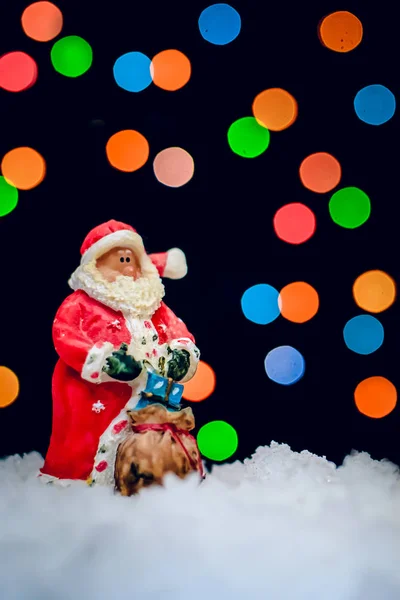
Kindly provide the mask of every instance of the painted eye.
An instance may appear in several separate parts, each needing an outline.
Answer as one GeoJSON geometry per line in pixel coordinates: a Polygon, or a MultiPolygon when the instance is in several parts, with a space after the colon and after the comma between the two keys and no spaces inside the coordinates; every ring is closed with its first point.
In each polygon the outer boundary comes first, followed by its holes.
{"type": "Polygon", "coordinates": [[[122,264],[125,260],[125,258],[124,257],[120,257],[120,261],[122,264]]]}
{"type": "Polygon", "coordinates": [[[126,257],[126,262],[129,263],[131,259],[129,258],[131,257],[126,257]]]}

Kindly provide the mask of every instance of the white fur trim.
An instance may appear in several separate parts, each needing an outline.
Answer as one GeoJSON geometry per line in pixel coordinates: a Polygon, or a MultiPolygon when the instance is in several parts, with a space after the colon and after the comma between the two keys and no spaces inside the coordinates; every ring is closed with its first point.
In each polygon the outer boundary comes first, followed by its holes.
{"type": "Polygon", "coordinates": [[[147,380],[147,374],[144,370],[132,386],[132,394],[127,404],[115,419],[110,424],[100,438],[98,448],[94,460],[94,466],[89,481],[92,484],[115,486],[115,463],[118,446],[124,440],[131,430],[130,420],[127,414],[127,410],[133,410],[139,401],[141,393],[145,388],[147,380]],[[119,431],[115,432],[114,427],[119,423],[127,420],[126,426],[119,431]],[[96,466],[100,466],[102,462],[107,462],[107,467],[103,470],[97,471],[96,466]]]}
{"type": "Polygon", "coordinates": [[[88,263],[104,254],[113,248],[118,247],[125,247],[130,248],[135,251],[140,259],[145,252],[142,237],[138,234],[129,230],[122,230],[111,233],[105,236],[92,245],[83,255],[81,259],[81,265],[88,264],[88,263]]]}
{"type": "Polygon", "coordinates": [[[159,344],[159,337],[156,329],[150,318],[146,319],[140,319],[132,317],[128,312],[128,314],[124,314],[126,326],[131,335],[131,341],[128,347],[128,354],[131,354],[138,361],[142,361],[146,360],[152,364],[154,361],[157,365],[159,357],[162,355],[162,348],[159,344]],[[147,321],[148,327],[144,326],[147,321]]]}
{"type": "Polygon", "coordinates": [[[186,276],[188,270],[187,265],[186,258],[184,253],[181,249],[177,248],[173,248],[167,251],[167,259],[166,264],[163,275],[164,277],[172,279],[180,279],[186,276]]]}
{"type": "Polygon", "coordinates": [[[114,350],[114,346],[109,342],[105,342],[100,346],[93,346],[89,352],[82,369],[81,376],[84,379],[92,383],[102,383],[104,374],[102,370],[107,358],[112,352],[114,350]],[[92,376],[96,374],[96,378],[92,376]]]}
{"type": "Polygon", "coordinates": [[[200,351],[192,341],[188,338],[179,338],[172,341],[168,344],[171,350],[179,350],[183,349],[188,351],[190,355],[190,364],[188,372],[184,378],[178,382],[180,383],[184,383],[192,379],[196,372],[199,360],[200,360],[200,351]]]}
{"type": "Polygon", "coordinates": [[[84,482],[81,480],[61,479],[54,476],[43,473],[39,471],[37,474],[37,477],[42,484],[55,484],[56,486],[65,488],[70,486],[80,481],[84,482]]]}

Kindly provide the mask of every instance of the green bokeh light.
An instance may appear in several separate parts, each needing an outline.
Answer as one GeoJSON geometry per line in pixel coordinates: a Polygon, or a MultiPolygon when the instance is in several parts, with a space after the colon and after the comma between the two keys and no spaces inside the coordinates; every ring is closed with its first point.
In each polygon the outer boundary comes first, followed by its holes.
{"type": "Polygon", "coordinates": [[[247,158],[253,158],[259,156],[268,148],[270,141],[270,135],[269,130],[259,124],[254,117],[244,117],[234,122],[229,128],[227,136],[229,145],[232,151],[240,156],[247,158]]]}
{"type": "Polygon", "coordinates": [[[371,213],[371,205],[369,197],[361,190],[355,187],[348,187],[337,191],[332,196],[329,203],[329,210],[332,220],[337,224],[345,228],[352,229],[359,227],[367,221],[371,213]]]}
{"type": "Polygon", "coordinates": [[[18,190],[13,185],[9,184],[3,176],[0,176],[0,217],[4,216],[8,214],[14,210],[17,205],[18,201],[18,190]]]}
{"type": "Polygon", "coordinates": [[[197,435],[197,441],[200,452],[205,457],[215,461],[223,461],[229,458],[236,452],[238,445],[238,438],[236,430],[230,425],[223,421],[212,421],[201,427],[197,435]]]}
{"type": "Polygon", "coordinates": [[[55,70],[59,73],[68,77],[77,77],[85,73],[91,67],[93,59],[93,54],[91,46],[82,38],[78,36],[68,36],[58,40],[53,46],[51,52],[51,61],[55,70]]]}

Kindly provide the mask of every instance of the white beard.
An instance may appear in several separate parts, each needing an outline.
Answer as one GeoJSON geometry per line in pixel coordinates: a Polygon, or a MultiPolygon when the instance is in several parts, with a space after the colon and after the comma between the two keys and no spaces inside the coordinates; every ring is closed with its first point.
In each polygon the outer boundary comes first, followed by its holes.
{"type": "Polygon", "coordinates": [[[88,264],[78,267],[69,281],[70,286],[75,290],[79,289],[85,291],[89,296],[116,311],[120,311],[135,318],[143,319],[150,318],[160,306],[165,293],[165,289],[157,270],[149,259],[146,263],[146,268],[143,275],[135,281],[132,277],[119,275],[114,282],[107,281],[96,267],[96,260],[88,264]]]}

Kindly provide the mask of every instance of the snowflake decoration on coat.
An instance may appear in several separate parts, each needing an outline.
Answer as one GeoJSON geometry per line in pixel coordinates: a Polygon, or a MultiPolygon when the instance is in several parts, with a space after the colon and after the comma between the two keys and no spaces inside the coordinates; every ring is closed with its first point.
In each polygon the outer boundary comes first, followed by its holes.
{"type": "Polygon", "coordinates": [[[105,407],[103,403],[99,400],[95,403],[93,403],[92,407],[92,411],[96,412],[98,415],[103,409],[104,411],[105,407]]]}

